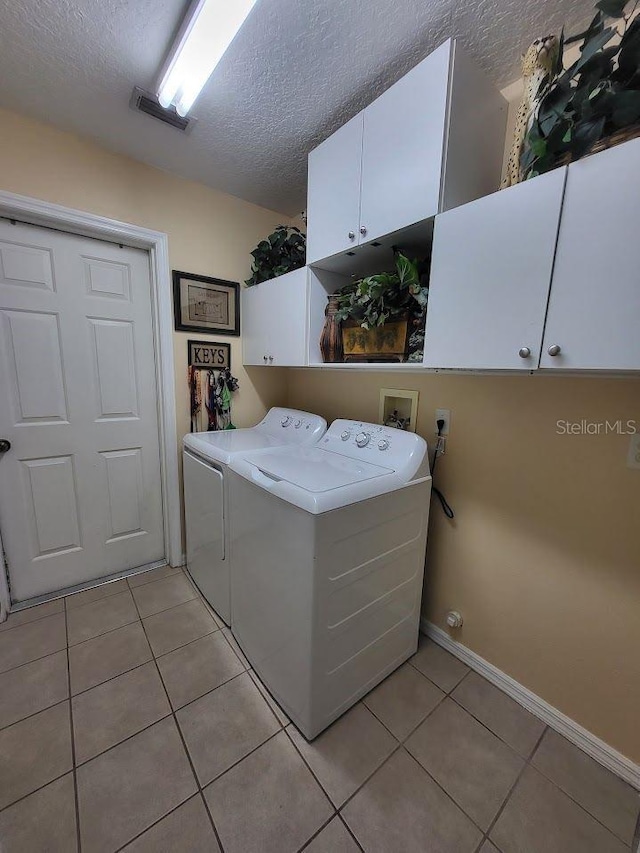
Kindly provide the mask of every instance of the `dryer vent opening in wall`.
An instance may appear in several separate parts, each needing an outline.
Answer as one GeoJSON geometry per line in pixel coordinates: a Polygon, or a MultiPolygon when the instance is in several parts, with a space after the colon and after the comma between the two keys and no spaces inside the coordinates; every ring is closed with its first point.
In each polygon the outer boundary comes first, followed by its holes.
{"type": "Polygon", "coordinates": [[[173,106],[166,109],[161,106],[154,95],[137,87],[134,87],[130,101],[130,107],[135,110],[145,113],[185,133],[190,133],[190,132],[197,120],[191,117],[183,117],[178,114],[173,106]]]}

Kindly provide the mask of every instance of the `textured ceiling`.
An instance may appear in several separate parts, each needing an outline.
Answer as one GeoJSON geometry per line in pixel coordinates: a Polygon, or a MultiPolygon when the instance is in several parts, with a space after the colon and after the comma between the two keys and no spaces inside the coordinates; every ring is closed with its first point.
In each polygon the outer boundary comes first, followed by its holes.
{"type": "Polygon", "coordinates": [[[186,7],[184,0],[12,0],[0,6],[0,105],[90,136],[111,149],[284,213],[296,213],[306,205],[306,153],[447,38],[454,35],[500,87],[518,77],[519,55],[534,37],[559,29],[563,22],[571,31],[591,15],[591,0],[369,0],[259,0],[248,20],[209,81],[192,112],[199,120],[188,137],[150,117],[130,111],[128,103],[134,85],[150,89],[186,7]]]}

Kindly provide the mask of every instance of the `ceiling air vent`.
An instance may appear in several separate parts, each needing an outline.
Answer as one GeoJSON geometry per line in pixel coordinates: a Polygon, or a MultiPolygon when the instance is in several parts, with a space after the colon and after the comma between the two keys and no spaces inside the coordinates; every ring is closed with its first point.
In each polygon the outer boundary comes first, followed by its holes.
{"type": "Polygon", "coordinates": [[[137,87],[134,87],[130,102],[130,107],[135,110],[145,113],[179,130],[184,133],[190,133],[197,120],[190,117],[183,117],[178,114],[173,106],[166,109],[161,106],[157,100],[156,96],[137,87]]]}

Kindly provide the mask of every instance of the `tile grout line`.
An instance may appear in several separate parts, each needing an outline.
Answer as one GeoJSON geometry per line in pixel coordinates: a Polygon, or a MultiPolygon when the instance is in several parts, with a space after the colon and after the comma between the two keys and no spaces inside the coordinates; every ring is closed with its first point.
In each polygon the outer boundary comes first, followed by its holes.
{"type": "Polygon", "coordinates": [[[336,812],[333,812],[327,820],[304,842],[300,847],[296,848],[296,853],[303,853],[308,847],[333,820],[338,816],[336,812]]]}
{"type": "Polygon", "coordinates": [[[543,731],[536,741],[532,749],[527,756],[523,755],[519,752],[509,743],[480,719],[471,711],[464,706],[451,694],[447,694],[447,698],[450,698],[453,703],[461,710],[467,714],[485,730],[495,737],[498,741],[505,746],[516,756],[526,763],[528,762],[535,751],[542,736],[543,736],[547,726],[543,724],[543,731]]]}
{"type": "Polygon", "coordinates": [[[148,831],[159,824],[163,820],[174,813],[180,808],[191,800],[200,796],[201,792],[198,790],[185,800],[175,806],[163,816],[149,826],[144,829],[131,839],[125,842],[125,844],[117,848],[113,853],[119,853],[137,840],[148,831]]]}
{"type": "MultiPolygon", "coordinates": [[[[61,610],[34,618],[35,619],[28,620],[17,625],[8,626],[0,629],[0,639],[4,633],[5,634],[9,633],[12,630],[34,624],[48,618],[61,615],[66,612],[64,605],[61,610]]],[[[28,611],[15,611],[17,613],[28,611]]],[[[8,619],[11,615],[11,611],[8,616],[8,619]]],[[[37,607],[42,605],[36,605],[37,607]]],[[[1,624],[7,624],[6,623],[0,623],[1,624]]]]}
{"type": "Polygon", "coordinates": [[[393,733],[379,716],[366,704],[365,699],[366,697],[360,700],[367,709],[402,746],[435,711],[447,697],[445,693],[442,698],[438,700],[435,706],[427,712],[427,714],[402,738],[400,738],[393,733]]]}
{"type": "Polygon", "coordinates": [[[343,815],[339,812],[337,816],[341,823],[355,843],[360,850],[364,852],[364,847],[360,843],[356,837],[354,833],[348,825],[343,815]]]}
{"type": "MultiPolygon", "coordinates": [[[[524,756],[480,719],[472,711],[461,704],[453,694],[458,687],[462,684],[465,679],[475,672],[473,669],[469,668],[469,670],[456,685],[451,688],[450,692],[445,693],[445,698],[448,697],[462,710],[468,714],[509,749],[527,765],[531,764],[531,766],[556,788],[566,795],[569,799],[590,817],[602,826],[606,831],[624,844],[628,843],[617,834],[617,833],[605,824],[563,788],[553,779],[546,774],[531,761],[537,752],[541,742],[550,727],[543,723],[543,728],[541,733],[528,755],[524,756]]],[[[411,664],[411,659],[406,662],[410,663],[416,671],[432,683],[430,679],[416,667],[411,664]]],[[[519,710],[539,720],[539,719],[525,708],[519,706],[519,710]]],[[[494,685],[492,685],[500,694],[509,697],[499,688],[494,685]]],[[[616,779],[620,779],[616,774],[612,774],[616,779]]],[[[638,821],[640,827],[640,814],[639,812],[638,821]]],[[[511,789],[507,797],[511,796],[511,789]]],[[[585,754],[583,750],[579,750],[583,754],[585,754]]]]}
{"type": "MultiPolygon", "coordinates": [[[[296,744],[288,730],[288,726],[285,726],[283,730],[297,754],[300,758],[311,774],[314,780],[326,798],[333,810],[332,817],[338,814],[339,810],[320,781],[305,757],[298,748],[296,744]]],[[[292,722],[289,725],[294,725],[292,722]]]]}
{"type": "Polygon", "coordinates": [[[471,817],[468,813],[430,772],[418,760],[406,747],[403,743],[401,747],[415,764],[427,774],[432,781],[456,807],[473,825],[482,835],[484,841],[484,830],[479,825],[475,819],[471,817]]]}
{"type": "MultiPolygon", "coordinates": [[[[582,804],[569,793],[557,782],[545,773],[543,770],[533,763],[533,758],[537,752],[541,741],[547,730],[556,731],[549,726],[545,726],[545,731],[527,761],[527,763],[532,769],[555,787],[584,812],[593,820],[601,826],[611,835],[622,843],[628,846],[628,842],[623,839],[612,829],[605,824],[597,817],[589,811],[587,807],[582,804]]],[[[638,822],[640,825],[640,810],[638,816],[638,822]]],[[[621,779],[616,774],[612,774],[617,779],[621,779]]],[[[629,786],[633,790],[633,786],[629,786]]],[[[633,838],[631,843],[633,844],[633,838]]]]}
{"type": "Polygon", "coordinates": [[[524,763],[513,784],[508,791],[501,805],[488,827],[478,848],[478,852],[486,839],[493,843],[490,837],[490,833],[498,822],[521,779],[525,771],[530,765],[530,761],[537,750],[548,728],[546,724],[537,741],[529,758],[524,763]]]}
{"type": "MultiPolygon", "coordinates": [[[[178,576],[181,574],[185,574],[183,567],[168,567],[173,569],[173,571],[166,574],[162,577],[145,581],[147,582],[133,585],[130,582],[131,578],[144,576],[147,572],[143,571],[138,573],[126,576],[127,584],[130,590],[140,588],[159,581],[164,580],[178,576]]],[[[166,569],[168,566],[158,568],[166,569]]],[[[152,571],[157,571],[157,569],[153,569],[152,571]]]]}
{"type": "MultiPolygon", "coordinates": [[[[13,726],[31,719],[41,713],[48,711],[71,700],[69,695],[65,698],[54,702],[32,713],[26,715],[1,728],[0,729],[0,733],[4,732],[13,726]]],[[[0,846],[0,853],[2,853],[2,849],[0,846]]],[[[68,681],[68,674],[67,676],[67,683],[68,681]]]]}
{"type": "Polygon", "coordinates": [[[65,632],[67,644],[66,649],[67,671],[67,683],[69,707],[69,717],[72,759],[72,767],[74,790],[75,811],[76,823],[76,837],[78,853],[80,853],[81,849],[80,813],[79,804],[79,796],[77,774],[76,757],[75,738],[71,684],[69,648],[69,644],[66,602],[65,601],[64,610],[65,632]]]}
{"type": "MultiPolygon", "coordinates": [[[[134,605],[138,613],[144,634],[153,655],[153,661],[168,702],[172,718],[180,739],[186,757],[190,767],[196,785],[197,791],[200,795],[204,805],[215,837],[221,852],[224,853],[224,849],[217,829],[202,790],[199,779],[174,709],[165,683],[158,665],[156,656],[151,643],[147,634],[145,625],[139,613],[139,608],[134,596],[132,595],[134,599],[134,605]]],[[[164,814],[159,820],[162,820],[168,815],[164,814]]],[[[188,801],[184,800],[180,805],[188,801]]],[[[143,831],[147,831],[148,827],[143,831]]]]}

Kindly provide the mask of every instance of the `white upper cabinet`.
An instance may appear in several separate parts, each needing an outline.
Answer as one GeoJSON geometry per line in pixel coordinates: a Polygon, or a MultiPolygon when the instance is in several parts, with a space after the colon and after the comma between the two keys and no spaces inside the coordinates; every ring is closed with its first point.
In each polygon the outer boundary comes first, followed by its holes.
{"type": "Polygon", "coordinates": [[[364,110],[360,219],[361,239],[365,241],[374,240],[433,215],[439,210],[448,96],[448,86],[451,43],[447,43],[426,58],[364,110]]]}
{"type": "Polygon", "coordinates": [[[241,292],[241,325],[243,360],[243,365],[261,365],[269,362],[263,360],[266,355],[267,346],[264,332],[263,317],[264,312],[263,307],[266,302],[265,292],[266,288],[261,284],[248,287],[242,287],[241,292]]]}
{"type": "Polygon", "coordinates": [[[493,194],[439,215],[435,224],[425,343],[424,367],[433,368],[496,370],[530,370],[538,366],[566,173],[566,167],[535,179],[493,194]]]}
{"type": "Polygon", "coordinates": [[[541,368],[614,371],[640,369],[640,138],[587,158],[569,166],[566,190],[541,360],[541,368]]]}
{"type": "Polygon", "coordinates": [[[292,366],[303,366],[307,364],[307,312],[308,299],[307,268],[305,267],[251,287],[242,289],[243,365],[292,366]]]}
{"type": "Polygon", "coordinates": [[[313,203],[309,205],[307,212],[307,262],[330,256],[358,244],[359,232],[363,113],[359,113],[310,154],[308,161],[308,176],[309,186],[314,186],[313,203]]]}
{"type": "Polygon", "coordinates": [[[494,191],[499,186],[506,117],[506,102],[451,39],[436,50],[309,155],[307,260],[311,265],[345,252],[357,252],[360,247],[434,216],[438,212],[494,191]]]}

